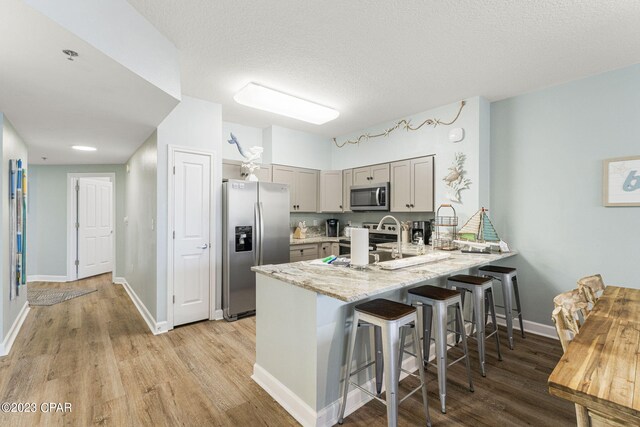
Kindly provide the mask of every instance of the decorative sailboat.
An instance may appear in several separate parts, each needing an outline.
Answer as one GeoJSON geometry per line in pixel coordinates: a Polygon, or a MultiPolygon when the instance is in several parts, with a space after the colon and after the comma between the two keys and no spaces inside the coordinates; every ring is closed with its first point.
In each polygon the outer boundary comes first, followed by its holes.
{"type": "Polygon", "coordinates": [[[468,220],[458,232],[458,238],[455,242],[459,244],[464,249],[465,246],[470,249],[485,250],[487,251],[493,247],[497,249],[500,247],[500,239],[496,231],[487,214],[487,210],[483,207],[468,220]]]}

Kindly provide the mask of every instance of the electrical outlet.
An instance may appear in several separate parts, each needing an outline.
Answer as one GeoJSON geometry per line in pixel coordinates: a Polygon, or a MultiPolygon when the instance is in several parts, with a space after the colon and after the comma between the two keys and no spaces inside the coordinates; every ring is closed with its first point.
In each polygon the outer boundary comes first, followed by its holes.
{"type": "Polygon", "coordinates": [[[318,221],[319,220],[315,219],[313,221],[313,226],[318,226],[319,224],[318,225],[318,221]]]}

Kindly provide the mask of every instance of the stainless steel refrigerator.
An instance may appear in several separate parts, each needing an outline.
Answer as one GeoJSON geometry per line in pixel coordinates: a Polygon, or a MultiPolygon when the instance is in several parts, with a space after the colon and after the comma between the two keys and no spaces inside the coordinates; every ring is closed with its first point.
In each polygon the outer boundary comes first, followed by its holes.
{"type": "Polygon", "coordinates": [[[289,216],[289,190],[287,185],[282,184],[231,180],[223,182],[223,313],[226,320],[233,320],[255,313],[256,303],[256,284],[255,273],[251,271],[251,266],[285,263],[289,262],[289,241],[290,237],[289,216]]]}

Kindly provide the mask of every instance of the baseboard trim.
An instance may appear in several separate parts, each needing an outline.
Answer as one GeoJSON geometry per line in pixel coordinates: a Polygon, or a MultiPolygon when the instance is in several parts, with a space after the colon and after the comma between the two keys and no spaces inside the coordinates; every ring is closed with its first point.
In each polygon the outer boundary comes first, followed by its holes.
{"type": "Polygon", "coordinates": [[[252,379],[259,385],[291,415],[301,424],[306,427],[309,426],[318,426],[317,421],[318,418],[317,413],[311,407],[288,388],[274,377],[267,371],[255,362],[252,379]]]}
{"type": "Polygon", "coordinates": [[[155,320],[142,301],[128,283],[124,277],[117,277],[113,279],[113,283],[116,284],[122,285],[144,320],[153,334],[157,335],[168,332],[168,321],[156,322],[155,320]]]}
{"type": "Polygon", "coordinates": [[[27,276],[27,281],[28,283],[35,282],[55,282],[57,283],[62,282],[66,282],[68,281],[68,277],[66,275],[62,276],[54,275],[34,275],[30,276],[27,276]]]}
{"type": "MultiPolygon", "coordinates": [[[[306,427],[329,427],[337,425],[341,401],[339,398],[317,412],[301,399],[292,391],[274,377],[267,371],[256,363],[253,374],[251,378],[259,385],[291,415],[301,424],[306,427]]],[[[363,392],[359,389],[352,387],[347,396],[347,402],[345,410],[345,417],[349,415],[372,400],[372,397],[363,392]]],[[[409,356],[403,360],[402,369],[411,372],[416,372],[418,368],[417,359],[409,356]]],[[[375,390],[375,377],[361,385],[366,389],[375,390]]],[[[435,343],[431,343],[429,360],[435,359],[435,343]]],[[[449,333],[447,337],[449,344],[454,344],[454,333],[449,333]]],[[[401,372],[400,381],[408,376],[406,372],[401,372]]],[[[468,334],[471,329],[471,324],[466,324],[465,328],[468,334]]],[[[384,391],[384,384],[382,390],[384,391]]]]}
{"type": "Polygon", "coordinates": [[[16,319],[13,324],[9,330],[7,335],[0,345],[0,357],[8,355],[15,340],[30,310],[29,306],[28,301],[26,301],[16,319]]]}
{"type": "MultiPolygon", "coordinates": [[[[527,320],[523,320],[524,329],[526,333],[529,333],[553,339],[558,340],[557,333],[555,327],[527,320]]],[[[506,318],[504,314],[497,313],[496,315],[498,326],[506,326],[506,318]]],[[[514,330],[520,331],[520,327],[518,319],[514,318],[513,325],[514,330]]]]}
{"type": "Polygon", "coordinates": [[[223,311],[222,309],[218,309],[214,311],[213,318],[210,320],[222,320],[223,318],[223,311]]]}

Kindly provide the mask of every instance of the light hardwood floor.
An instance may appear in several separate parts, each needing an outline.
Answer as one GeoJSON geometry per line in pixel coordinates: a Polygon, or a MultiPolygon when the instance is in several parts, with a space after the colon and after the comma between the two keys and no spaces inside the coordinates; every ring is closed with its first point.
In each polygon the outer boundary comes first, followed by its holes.
{"type": "MultiPolygon", "coordinates": [[[[166,334],[154,337],[120,285],[112,285],[109,274],[69,284],[52,284],[36,283],[29,286],[98,288],[98,292],[49,307],[33,307],[8,357],[0,358],[0,402],[71,402],[71,413],[0,414],[0,426],[71,425],[160,426],[164,425],[279,426],[297,425],[294,419],[250,379],[255,356],[255,318],[232,322],[202,322],[177,328],[166,334]]],[[[497,362],[489,343],[488,378],[481,378],[474,363],[475,394],[464,389],[464,368],[459,364],[450,369],[447,415],[437,411],[437,383],[432,372],[428,375],[431,412],[434,425],[464,425],[479,426],[510,425],[575,425],[573,405],[550,396],[547,391],[546,381],[562,352],[558,341],[532,336],[525,340],[517,339],[515,351],[504,350],[504,362],[497,362]]],[[[386,426],[384,406],[372,401],[346,419],[344,425],[386,426]]],[[[423,424],[420,396],[415,395],[401,406],[399,425],[419,425],[423,424]]],[[[410,377],[402,382],[403,391],[414,385],[410,377]]]]}

